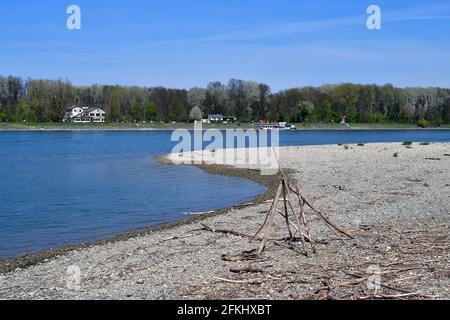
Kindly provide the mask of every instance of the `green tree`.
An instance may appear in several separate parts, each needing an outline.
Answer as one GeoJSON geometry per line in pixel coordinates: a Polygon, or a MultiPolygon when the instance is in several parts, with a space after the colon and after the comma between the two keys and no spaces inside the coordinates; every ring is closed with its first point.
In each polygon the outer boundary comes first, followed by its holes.
{"type": "Polygon", "coordinates": [[[107,115],[107,118],[111,121],[119,120],[123,115],[121,112],[121,105],[120,92],[118,87],[116,86],[105,86],[104,89],[104,98],[107,115]]]}
{"type": "Polygon", "coordinates": [[[429,126],[430,125],[429,121],[424,118],[420,119],[418,122],[418,126],[423,127],[421,128],[425,128],[429,126]]]}
{"type": "Polygon", "coordinates": [[[8,101],[6,111],[9,117],[13,116],[15,116],[16,110],[19,100],[24,92],[23,83],[22,79],[18,77],[10,76],[7,79],[8,101]]]}
{"type": "Polygon", "coordinates": [[[156,120],[157,110],[156,104],[154,101],[150,101],[147,105],[145,109],[145,120],[148,121],[154,121],[156,120]]]}
{"type": "Polygon", "coordinates": [[[36,116],[34,112],[27,101],[23,100],[19,102],[17,110],[17,120],[30,122],[31,121],[36,121],[36,116]]]}
{"type": "Polygon", "coordinates": [[[296,122],[310,122],[314,113],[314,105],[309,101],[303,101],[299,103],[298,112],[296,122]]]}
{"type": "Polygon", "coordinates": [[[57,122],[62,120],[66,110],[73,102],[73,90],[72,85],[67,81],[63,81],[59,80],[57,81],[53,81],[49,83],[48,87],[50,98],[50,106],[47,117],[49,120],[57,122]]]}
{"type": "Polygon", "coordinates": [[[131,106],[131,113],[133,120],[139,121],[143,120],[143,111],[142,107],[140,103],[136,101],[131,106]]]}
{"type": "Polygon", "coordinates": [[[42,80],[29,80],[26,82],[27,98],[28,104],[30,108],[30,113],[33,114],[33,120],[38,121],[44,121],[49,120],[49,116],[48,112],[50,101],[50,93],[48,87],[48,81],[42,80]]]}
{"type": "Polygon", "coordinates": [[[332,102],[327,99],[322,99],[316,107],[314,111],[315,117],[320,121],[330,121],[333,117],[332,102]]]}
{"type": "Polygon", "coordinates": [[[0,122],[5,121],[7,118],[6,112],[5,111],[1,103],[0,105],[0,122]]]}
{"type": "Polygon", "coordinates": [[[358,93],[358,89],[356,85],[350,84],[344,84],[336,87],[334,94],[335,94],[335,98],[339,107],[338,109],[342,114],[346,116],[348,120],[353,121],[357,118],[357,111],[358,93]]]}
{"type": "Polygon", "coordinates": [[[408,111],[406,107],[402,105],[400,108],[397,119],[398,119],[398,121],[403,123],[407,123],[412,121],[412,116],[408,111]]]}
{"type": "Polygon", "coordinates": [[[187,116],[186,110],[181,100],[178,96],[178,95],[175,94],[171,96],[170,107],[169,119],[172,121],[176,121],[180,122],[186,120],[187,116]]]}
{"type": "Polygon", "coordinates": [[[202,120],[202,112],[200,108],[196,106],[191,109],[189,116],[190,119],[196,121],[202,120]]]}

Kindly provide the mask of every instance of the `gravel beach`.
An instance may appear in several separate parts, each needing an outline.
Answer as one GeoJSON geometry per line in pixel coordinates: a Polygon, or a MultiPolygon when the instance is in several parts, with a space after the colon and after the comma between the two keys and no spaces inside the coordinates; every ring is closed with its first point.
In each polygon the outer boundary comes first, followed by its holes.
{"type": "Polygon", "coordinates": [[[233,208],[216,215],[197,217],[196,221],[140,233],[126,239],[77,248],[47,258],[32,266],[0,274],[0,299],[297,299],[450,299],[450,143],[433,143],[429,145],[392,143],[362,145],[295,147],[280,148],[280,163],[289,173],[289,177],[317,207],[326,212],[338,224],[355,234],[354,240],[339,237],[324,225],[320,219],[307,211],[313,237],[317,242],[317,252],[307,257],[301,253],[301,243],[281,241],[287,234],[283,218],[277,217],[272,237],[279,240],[269,241],[261,260],[231,262],[223,260],[223,255],[235,255],[258,247],[258,241],[249,242],[248,238],[207,231],[199,223],[199,219],[214,228],[232,230],[252,236],[263,223],[270,204],[262,199],[254,205],[233,208]]]}

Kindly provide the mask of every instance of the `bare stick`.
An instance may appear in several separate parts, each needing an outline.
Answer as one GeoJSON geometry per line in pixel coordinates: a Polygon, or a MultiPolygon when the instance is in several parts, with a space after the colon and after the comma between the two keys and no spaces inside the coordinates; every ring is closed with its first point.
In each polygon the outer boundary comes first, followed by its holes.
{"type": "Polygon", "coordinates": [[[307,235],[310,240],[310,244],[312,249],[314,253],[316,253],[316,249],[315,242],[311,235],[310,229],[309,229],[307,220],[305,214],[304,205],[305,203],[301,200],[300,196],[299,198],[300,212],[301,218],[306,230],[307,235]]]}
{"type": "MultiPolygon", "coordinates": [[[[293,227],[296,233],[293,236],[294,238],[297,232],[299,232],[298,226],[293,223],[289,220],[289,223],[291,227],[293,227]]],[[[277,209],[277,212],[284,218],[286,218],[285,212],[284,214],[281,210],[277,209]]]]}
{"type": "Polygon", "coordinates": [[[354,239],[354,236],[348,231],[344,229],[332,222],[330,218],[324,213],[318,209],[307,199],[302,195],[301,194],[299,190],[294,190],[296,189],[291,186],[289,186],[289,187],[293,193],[300,197],[306,205],[307,205],[317,214],[329,225],[342,234],[343,234],[352,239],[354,239]]]}
{"type": "Polygon", "coordinates": [[[289,215],[287,201],[287,191],[286,182],[283,178],[282,182],[283,188],[283,196],[285,215],[285,220],[289,235],[290,238],[293,239],[293,237],[290,226],[289,221],[289,215]]]}
{"type": "MultiPolygon", "coordinates": [[[[301,232],[298,227],[297,225],[290,221],[289,222],[290,224],[296,232],[293,239],[295,240],[296,238],[296,234],[301,232]]],[[[302,232],[303,238],[304,236],[305,241],[309,242],[310,240],[310,239],[306,234],[302,232]]],[[[277,209],[277,212],[284,218],[285,216],[283,212],[281,210],[277,209]]]]}
{"type": "MultiPolygon", "coordinates": [[[[256,239],[263,229],[267,222],[269,215],[270,214],[266,214],[266,216],[264,222],[258,231],[257,231],[253,237],[251,237],[249,242],[251,243],[254,239],[256,239]]],[[[273,203],[274,203],[272,199],[272,205],[273,207],[273,203]]],[[[270,213],[270,210],[269,211],[270,213]]]]}
{"type": "Polygon", "coordinates": [[[166,238],[160,241],[164,242],[172,240],[175,240],[182,239],[195,236],[195,234],[192,234],[188,235],[175,236],[167,238],[166,238]]]}
{"type": "MultiPolygon", "coordinates": [[[[290,205],[294,215],[295,216],[298,227],[299,232],[305,254],[307,256],[309,255],[308,251],[306,247],[305,240],[303,236],[300,219],[299,218],[295,211],[293,210],[292,206],[289,201],[289,203],[290,205]]],[[[284,180],[283,178],[283,185],[286,191],[288,189],[285,178],[284,180]]],[[[289,196],[289,193],[288,194],[289,196]]]]}
{"type": "Polygon", "coordinates": [[[231,269],[230,267],[230,272],[235,273],[262,273],[264,272],[263,269],[250,267],[232,267],[231,269]]]}
{"type": "Polygon", "coordinates": [[[235,280],[222,278],[218,277],[214,277],[214,279],[229,283],[238,284],[260,284],[265,280],[260,278],[255,279],[241,280],[235,280]]]}
{"type": "Polygon", "coordinates": [[[214,233],[219,233],[230,234],[241,237],[248,238],[253,238],[252,236],[245,234],[232,230],[219,229],[215,229],[211,226],[203,222],[199,224],[205,227],[203,228],[214,233]]]}
{"type": "Polygon", "coordinates": [[[371,295],[358,298],[361,300],[373,299],[375,298],[392,299],[403,298],[415,296],[422,296],[420,292],[412,292],[414,293],[409,293],[393,295],[387,295],[381,294],[371,295]]]}
{"type": "Polygon", "coordinates": [[[280,198],[282,190],[282,183],[280,183],[273,203],[269,212],[267,221],[263,229],[264,232],[263,239],[258,250],[256,254],[260,256],[264,250],[273,225],[276,212],[276,208],[278,201],[280,198]]]}

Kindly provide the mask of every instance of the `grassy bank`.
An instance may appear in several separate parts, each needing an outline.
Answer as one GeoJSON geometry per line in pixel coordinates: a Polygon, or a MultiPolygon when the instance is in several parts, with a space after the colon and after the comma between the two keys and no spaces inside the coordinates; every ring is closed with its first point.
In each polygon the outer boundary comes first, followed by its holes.
{"type": "MultiPolygon", "coordinates": [[[[80,123],[37,123],[33,122],[25,123],[19,123],[0,123],[0,131],[21,131],[44,130],[134,130],[162,130],[185,129],[193,129],[193,123],[88,123],[84,124],[80,123]]],[[[397,130],[420,129],[417,125],[401,123],[352,123],[348,126],[334,123],[299,123],[294,125],[300,130],[390,130],[397,130]]],[[[240,129],[256,128],[256,124],[252,123],[235,123],[233,124],[203,124],[204,129],[231,129],[242,128],[240,129]]],[[[440,127],[430,127],[425,129],[450,129],[450,125],[443,125],[440,127]]]]}
{"type": "MultiPolygon", "coordinates": [[[[193,123],[83,123],[33,123],[29,123],[0,123],[0,130],[79,130],[158,130],[189,129],[193,128],[193,123]]],[[[214,128],[222,129],[235,128],[249,128],[255,126],[251,124],[204,124],[203,128],[207,129],[214,128]]]]}

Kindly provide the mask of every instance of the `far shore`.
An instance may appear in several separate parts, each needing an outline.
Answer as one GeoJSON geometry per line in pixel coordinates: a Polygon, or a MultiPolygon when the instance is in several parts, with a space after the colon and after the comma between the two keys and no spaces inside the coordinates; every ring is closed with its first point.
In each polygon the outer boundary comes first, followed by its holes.
{"type": "MultiPolygon", "coordinates": [[[[6,123],[4,122],[0,124],[0,132],[6,132],[35,131],[39,132],[52,131],[163,131],[181,129],[193,130],[194,123],[115,123],[89,124],[61,123],[6,123]]],[[[312,123],[308,124],[300,123],[295,125],[297,131],[344,130],[344,131],[367,130],[450,130],[450,125],[445,125],[438,127],[432,127],[422,128],[413,124],[389,123],[370,124],[368,123],[357,123],[345,125],[329,123],[312,123]]],[[[257,123],[232,123],[228,124],[202,124],[203,130],[212,129],[224,130],[229,129],[257,129],[257,123]]]]}

